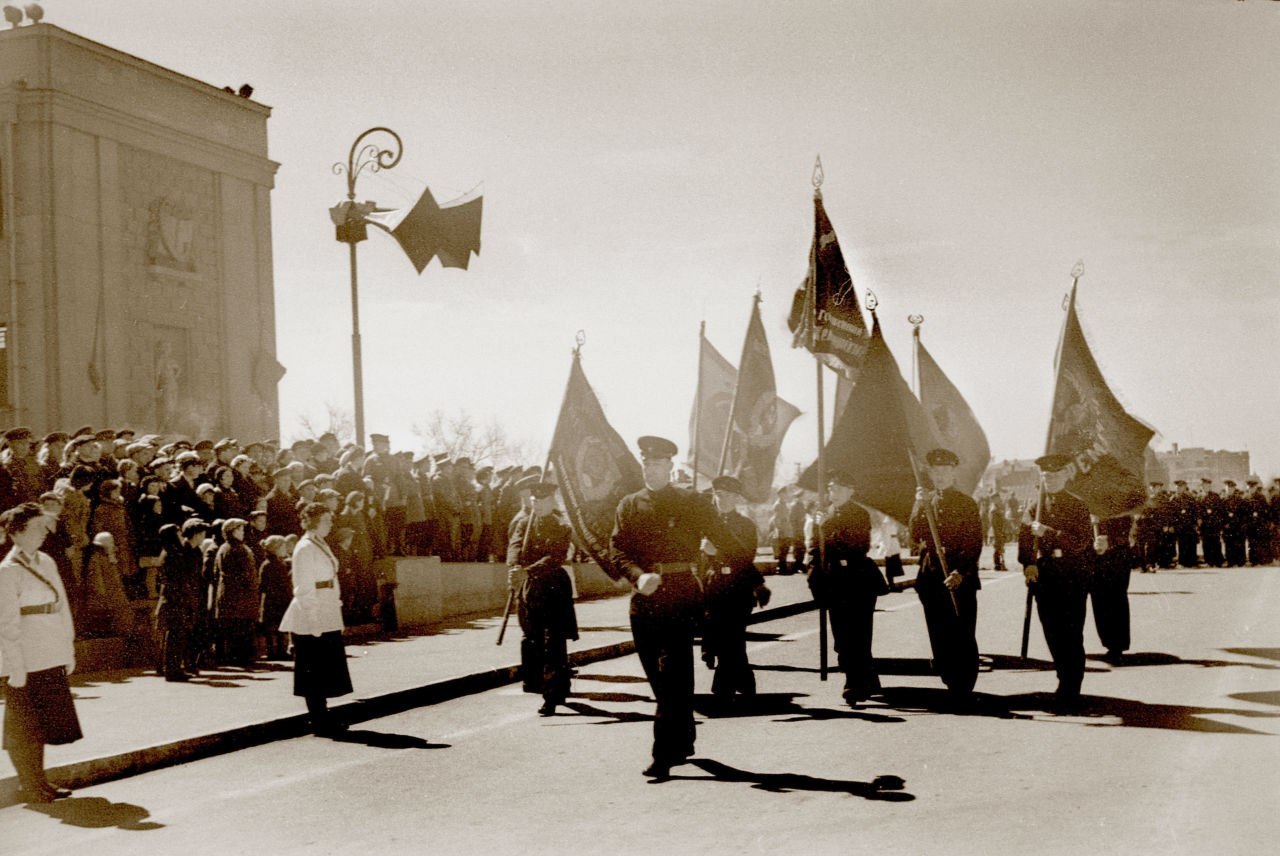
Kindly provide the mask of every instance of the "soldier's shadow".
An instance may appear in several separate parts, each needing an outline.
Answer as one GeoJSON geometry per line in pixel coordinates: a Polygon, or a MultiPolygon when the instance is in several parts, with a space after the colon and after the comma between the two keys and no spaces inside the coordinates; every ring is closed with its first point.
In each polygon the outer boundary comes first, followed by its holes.
{"type": "Polygon", "coordinates": [[[575,675],[575,680],[586,680],[611,683],[647,683],[647,679],[643,676],[627,675],[587,674],[580,673],[575,675]]]}
{"type": "Polygon", "coordinates": [[[631,693],[617,692],[570,692],[569,697],[577,699],[582,699],[588,701],[624,703],[634,702],[653,703],[654,699],[650,696],[631,693]]]}
{"type": "Polygon", "coordinates": [[[651,722],[655,720],[655,715],[629,711],[614,711],[594,706],[581,701],[568,701],[563,705],[583,716],[600,718],[604,721],[591,724],[602,725],[642,722],[651,722]]]}
{"type": "Polygon", "coordinates": [[[148,810],[140,806],[127,803],[116,803],[101,797],[72,797],[50,803],[26,805],[28,810],[44,814],[66,825],[92,829],[112,827],[132,831],[146,831],[164,828],[164,824],[146,820],[150,815],[148,810]]]}
{"type": "Polygon", "coordinates": [[[919,687],[904,686],[884,688],[882,698],[886,707],[900,711],[914,713],[931,713],[986,717],[1002,719],[1033,720],[1033,715],[1016,713],[1009,708],[1002,697],[976,693],[966,700],[959,700],[946,689],[939,687],[919,687]]]}
{"type": "Polygon", "coordinates": [[[331,734],[330,739],[335,742],[358,744],[376,748],[397,749],[436,749],[451,748],[451,744],[433,743],[416,736],[376,731],[365,729],[349,729],[331,734]]]}
{"type": "MultiPolygon", "coordinates": [[[[1255,669],[1270,670],[1280,669],[1280,666],[1270,664],[1210,659],[1185,659],[1173,654],[1161,652],[1134,652],[1125,654],[1118,666],[1149,666],[1192,665],[1207,668],[1214,668],[1234,666],[1241,666],[1255,669]]],[[[1100,655],[1088,655],[1089,659],[1100,659],[1100,655]]]]}
{"type": "Polygon", "coordinates": [[[1072,719],[1081,718],[1099,720],[1114,718],[1119,722],[1097,721],[1080,723],[1088,727],[1128,727],[1160,729],[1207,733],[1275,736],[1273,732],[1266,732],[1212,719],[1211,716],[1227,716],[1258,719],[1280,719],[1280,713],[1241,708],[1203,707],[1187,705],[1153,704],[1131,699],[1101,696],[1083,696],[1080,705],[1068,711],[1057,710],[1052,695],[1045,693],[1036,693],[988,698],[1012,710],[1037,710],[1063,714],[1072,719]]]}
{"type": "Polygon", "coordinates": [[[835,709],[823,707],[807,707],[798,703],[797,699],[808,697],[801,693],[769,693],[750,696],[736,696],[732,701],[727,703],[710,694],[699,694],[694,697],[694,710],[708,719],[719,719],[757,717],[783,717],[774,721],[785,723],[850,719],[880,723],[900,723],[906,721],[901,717],[888,715],[865,709],[835,709]]]}
{"type": "Polygon", "coordinates": [[[677,775],[669,776],[671,780],[731,782],[748,784],[754,789],[781,794],[798,792],[843,793],[871,800],[899,802],[913,801],[916,796],[904,790],[905,782],[899,776],[887,775],[879,776],[869,782],[850,780],[829,779],[796,773],[762,773],[742,770],[712,759],[694,758],[687,763],[704,771],[709,776],[677,775]]]}

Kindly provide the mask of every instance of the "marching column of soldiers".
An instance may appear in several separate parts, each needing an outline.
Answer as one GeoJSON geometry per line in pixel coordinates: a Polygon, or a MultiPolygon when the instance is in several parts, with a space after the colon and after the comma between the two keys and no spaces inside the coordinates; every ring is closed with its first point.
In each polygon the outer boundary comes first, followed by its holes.
{"type": "Polygon", "coordinates": [[[1136,544],[1142,572],[1150,572],[1177,567],[1192,568],[1203,565],[1218,567],[1264,566],[1272,564],[1280,554],[1280,477],[1274,480],[1268,492],[1257,477],[1249,477],[1246,482],[1247,492],[1240,489],[1234,479],[1223,480],[1224,493],[1218,493],[1211,479],[1201,478],[1199,491],[1192,491],[1185,480],[1174,481],[1175,492],[1166,491],[1160,482],[1151,482],[1148,501],[1140,512],[1136,530],[1136,544]]]}

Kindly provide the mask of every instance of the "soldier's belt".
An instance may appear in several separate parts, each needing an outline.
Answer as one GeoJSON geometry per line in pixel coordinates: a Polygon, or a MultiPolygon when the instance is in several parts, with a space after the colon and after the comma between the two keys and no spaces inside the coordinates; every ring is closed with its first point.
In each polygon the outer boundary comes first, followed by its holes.
{"type": "Polygon", "coordinates": [[[334,587],[334,581],[331,579],[327,580],[317,581],[315,585],[316,589],[325,589],[334,587]]]}
{"type": "Polygon", "coordinates": [[[20,607],[20,615],[47,614],[54,614],[61,610],[59,602],[47,602],[45,603],[30,605],[25,605],[20,607]]]}
{"type": "Polygon", "coordinates": [[[651,572],[663,575],[672,575],[682,573],[691,573],[695,571],[696,567],[693,563],[685,562],[671,562],[667,563],[656,563],[651,566],[651,572]]]}

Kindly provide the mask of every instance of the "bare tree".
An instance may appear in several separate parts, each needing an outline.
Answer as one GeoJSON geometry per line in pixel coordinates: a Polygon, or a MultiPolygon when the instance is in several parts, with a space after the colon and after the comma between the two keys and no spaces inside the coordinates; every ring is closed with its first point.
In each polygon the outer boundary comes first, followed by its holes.
{"type": "Polygon", "coordinates": [[[303,437],[314,439],[327,432],[335,434],[340,442],[344,444],[354,439],[354,419],[350,411],[336,405],[331,402],[325,402],[327,427],[321,427],[321,423],[313,419],[311,413],[302,414],[297,418],[300,434],[293,439],[299,439],[303,437]]]}
{"type": "Polygon", "coordinates": [[[487,464],[497,467],[510,465],[540,463],[531,461],[526,443],[511,439],[502,425],[493,419],[480,426],[471,414],[461,409],[450,415],[440,410],[432,411],[425,425],[414,424],[410,430],[421,442],[424,449],[433,453],[446,452],[452,458],[468,456],[477,466],[487,464]]]}

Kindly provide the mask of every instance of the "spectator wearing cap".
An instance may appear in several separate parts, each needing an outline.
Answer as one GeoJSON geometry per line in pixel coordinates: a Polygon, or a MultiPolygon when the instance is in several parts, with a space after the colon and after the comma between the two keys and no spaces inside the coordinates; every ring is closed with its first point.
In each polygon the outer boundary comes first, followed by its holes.
{"type": "Polygon", "coordinates": [[[564,568],[570,541],[570,529],[560,518],[555,506],[556,485],[548,482],[539,482],[531,486],[531,504],[513,520],[506,556],[509,586],[518,594],[518,617],[523,636],[521,644],[521,673],[525,692],[541,693],[544,701],[538,712],[545,717],[554,714],[555,706],[565,704],[570,688],[570,669],[567,654],[567,640],[579,637],[574,609],[572,582],[564,568]]]}
{"type": "Polygon", "coordinates": [[[461,554],[461,535],[462,507],[454,473],[454,467],[447,453],[437,453],[433,458],[433,472],[429,480],[436,513],[437,529],[437,550],[443,561],[458,561],[461,554]]]}
{"type": "Polygon", "coordinates": [[[202,547],[209,524],[192,517],[179,526],[175,524],[165,524],[159,529],[158,538],[163,549],[163,562],[159,571],[159,601],[157,607],[158,624],[161,636],[161,671],[167,681],[184,682],[199,671],[199,657],[201,650],[200,623],[202,618],[204,591],[202,547]]]}
{"type": "Polygon", "coordinates": [[[339,461],[339,466],[334,472],[335,481],[333,487],[344,497],[354,490],[365,491],[362,473],[364,458],[363,452],[359,447],[351,446],[342,452],[339,461]]]}
{"type": "Polygon", "coordinates": [[[238,441],[233,438],[224,437],[220,439],[213,445],[214,455],[214,460],[213,467],[230,467],[234,459],[240,452],[238,441]]]}
{"type": "Polygon", "coordinates": [[[270,533],[267,532],[267,522],[265,510],[256,509],[247,513],[248,526],[246,530],[246,542],[253,550],[256,558],[259,563],[265,558],[265,552],[262,545],[265,539],[270,533]]]}
{"type": "Polygon", "coordinates": [[[837,469],[828,473],[827,497],[829,504],[827,513],[814,515],[815,524],[822,526],[823,550],[817,542],[810,547],[808,563],[811,569],[808,582],[816,601],[828,611],[838,665],[844,676],[843,699],[853,708],[880,691],[880,682],[872,657],[873,620],[876,598],[888,590],[877,564],[869,556],[871,532],[870,516],[866,509],[855,501],[856,491],[852,476],[837,469]]]}
{"type": "Polygon", "coordinates": [[[981,587],[978,564],[983,545],[983,531],[977,504],[973,499],[955,488],[956,470],[961,461],[952,450],[939,448],[928,452],[926,456],[930,485],[918,487],[908,527],[920,558],[915,589],[922,607],[930,641],[933,665],[954,701],[963,704],[969,702],[978,673],[979,653],[976,637],[977,592],[981,587]]]}
{"type": "Polygon", "coordinates": [[[109,479],[99,483],[97,502],[92,509],[89,531],[96,533],[107,532],[113,537],[116,563],[126,595],[133,599],[133,593],[140,593],[139,564],[137,556],[135,531],[123,495],[121,482],[116,479],[109,479]]]}
{"type": "Polygon", "coordinates": [[[272,473],[273,486],[265,496],[266,524],[268,533],[284,535],[301,533],[301,527],[296,506],[298,496],[292,491],[293,479],[293,471],[287,467],[280,467],[272,473]]]}
{"type": "Polygon", "coordinates": [[[43,489],[47,491],[52,488],[61,469],[63,453],[66,445],[70,438],[65,432],[56,431],[45,435],[41,441],[40,448],[37,454],[37,462],[41,470],[41,474],[43,489]]]}
{"type": "MultiPolygon", "coordinates": [[[[73,575],[77,582],[77,588],[83,595],[84,567],[84,552],[90,542],[88,528],[92,509],[88,494],[94,489],[95,483],[92,469],[82,465],[76,465],[67,477],[59,479],[54,489],[63,502],[62,521],[67,533],[68,543],[66,552],[73,575]]],[[[81,603],[75,603],[72,608],[78,608],[81,603]]]]}
{"type": "Polygon", "coordinates": [[[259,627],[264,637],[266,660],[286,660],[288,656],[287,635],[279,630],[280,622],[292,598],[292,588],[290,578],[290,550],[286,538],[279,535],[268,535],[261,541],[265,556],[261,562],[258,573],[260,600],[259,627]]]}
{"type": "Polygon", "coordinates": [[[459,532],[458,561],[474,561],[478,547],[481,520],[474,466],[470,458],[463,456],[456,459],[453,468],[453,485],[458,500],[459,518],[459,532]]]}
{"type": "Polygon", "coordinates": [[[770,594],[763,577],[755,565],[758,536],[756,525],[737,510],[746,503],[742,483],[733,476],[722,475],[712,480],[713,499],[726,533],[724,544],[717,544],[717,552],[706,560],[705,597],[705,619],[703,627],[702,659],[714,672],[712,695],[722,706],[731,703],[737,693],[751,698],[756,692],[756,681],[746,652],[746,627],[751,611],[757,603],[767,604],[770,594]]]}
{"type": "Polygon", "coordinates": [[[344,594],[353,623],[364,623],[372,619],[372,608],[377,599],[377,583],[374,568],[374,551],[366,505],[366,494],[362,491],[352,491],[347,495],[344,506],[335,523],[335,527],[350,529],[353,533],[350,551],[350,577],[353,583],[350,590],[344,594]]]}
{"type": "Polygon", "coordinates": [[[0,512],[23,502],[34,502],[45,489],[42,473],[33,451],[33,434],[29,428],[17,427],[5,431],[0,446],[0,512]]]}
{"type": "Polygon", "coordinates": [[[474,560],[478,562],[494,562],[500,554],[493,549],[493,530],[495,511],[495,499],[492,487],[493,467],[485,465],[476,470],[473,484],[478,512],[479,532],[476,540],[477,544],[474,560]]]}
{"type": "Polygon", "coordinates": [[[156,447],[146,443],[139,442],[130,443],[126,448],[125,452],[128,458],[136,462],[142,471],[150,469],[158,453],[156,447]]]}
{"type": "Polygon", "coordinates": [[[325,432],[319,436],[313,444],[311,462],[316,469],[318,473],[332,474],[339,465],[338,458],[340,451],[340,445],[336,435],[332,432],[325,432]]]}
{"type": "Polygon", "coordinates": [[[260,612],[258,565],[251,549],[245,542],[246,519],[230,518],[222,522],[223,542],[216,555],[214,567],[215,591],[215,618],[221,638],[226,662],[232,665],[248,668],[256,657],[255,630],[260,612]]]}
{"type": "Polygon", "coordinates": [[[667,778],[673,765],[684,763],[694,750],[693,687],[693,634],[703,612],[701,587],[695,575],[701,549],[709,555],[728,540],[713,506],[703,497],[670,484],[676,445],[665,438],[646,436],[639,439],[645,488],[620,500],[610,543],[610,572],[625,577],[635,588],[630,607],[631,626],[638,654],[657,702],[651,764],[642,772],[655,780],[667,778]]]}
{"type": "Polygon", "coordinates": [[[253,476],[252,471],[254,464],[253,460],[246,454],[238,454],[232,460],[230,466],[233,476],[232,486],[240,500],[246,509],[256,508],[260,499],[265,496],[265,492],[260,492],[258,485],[253,476]]]}
{"type": "Polygon", "coordinates": [[[158,576],[161,565],[162,544],[158,534],[165,521],[162,494],[165,483],[154,476],[147,476],[142,480],[139,496],[132,508],[132,517],[136,534],[136,547],[139,565],[144,574],[146,596],[158,596],[158,576]]]}
{"type": "Polygon", "coordinates": [[[295,656],[293,695],[304,697],[313,730],[319,734],[330,734],[345,727],[329,715],[327,699],[352,693],[352,689],[342,637],[341,589],[338,580],[339,565],[325,539],[333,525],[333,515],[317,502],[303,509],[305,532],[293,550],[291,572],[293,597],[280,624],[280,630],[292,633],[295,656]]]}
{"type": "Polygon", "coordinates": [[[175,460],[178,471],[168,482],[162,494],[166,520],[179,525],[188,518],[209,513],[203,510],[208,507],[197,493],[198,480],[203,471],[203,464],[196,452],[188,450],[179,452],[175,460]]]}
{"type": "Polygon", "coordinates": [[[198,456],[202,464],[202,477],[210,472],[216,457],[214,449],[214,441],[207,439],[202,439],[193,444],[192,449],[198,456]]]}
{"type": "Polygon", "coordinates": [[[400,452],[395,457],[395,474],[400,483],[405,500],[405,513],[403,541],[404,555],[422,555],[424,528],[427,518],[427,512],[420,484],[413,471],[411,452],[400,452]]]}
{"type": "Polygon", "coordinates": [[[1019,558],[1028,585],[1033,586],[1039,619],[1053,660],[1058,680],[1055,701],[1060,709],[1070,710],[1078,708],[1085,665],[1083,636],[1090,571],[1094,560],[1092,524],[1088,510],[1081,501],[1065,489],[1074,470],[1070,457],[1052,452],[1035,460],[1042,477],[1041,501],[1030,522],[1021,527],[1019,539],[1019,558]]]}

